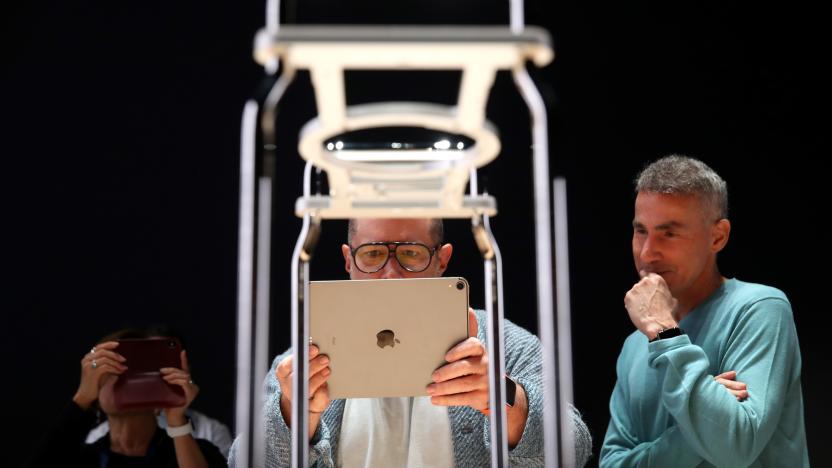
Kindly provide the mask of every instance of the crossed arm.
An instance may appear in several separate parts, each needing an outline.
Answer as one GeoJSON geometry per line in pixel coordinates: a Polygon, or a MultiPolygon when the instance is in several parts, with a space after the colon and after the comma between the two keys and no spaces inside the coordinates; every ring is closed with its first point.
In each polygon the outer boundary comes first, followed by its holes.
{"type": "Polygon", "coordinates": [[[722,466],[746,466],[754,462],[763,450],[777,427],[788,393],[799,373],[795,368],[797,345],[789,304],[781,299],[765,299],[752,304],[735,324],[721,358],[720,367],[737,370],[739,373],[723,373],[714,378],[709,375],[710,361],[702,348],[691,343],[686,335],[649,344],[648,365],[659,373],[659,405],[666,410],[672,420],[671,426],[657,437],[646,440],[638,435],[643,429],[636,412],[629,407],[633,399],[627,392],[627,371],[619,367],[619,378],[611,402],[611,418],[601,456],[601,466],[695,466],[703,461],[722,466]],[[732,375],[744,381],[726,385],[732,375]]]}

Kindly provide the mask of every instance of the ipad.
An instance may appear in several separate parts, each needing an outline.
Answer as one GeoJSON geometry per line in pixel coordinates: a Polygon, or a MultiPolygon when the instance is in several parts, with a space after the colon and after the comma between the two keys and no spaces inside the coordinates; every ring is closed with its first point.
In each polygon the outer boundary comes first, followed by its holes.
{"type": "Polygon", "coordinates": [[[169,384],[163,379],[159,369],[163,367],[181,367],[180,354],[182,348],[178,338],[119,339],[119,346],[114,350],[125,358],[128,369],[118,377],[113,389],[115,406],[120,411],[128,411],[183,406],[186,402],[185,392],[180,386],[169,384]]]}
{"type": "Polygon", "coordinates": [[[468,282],[462,277],[441,277],[439,278],[321,281],[310,281],[310,341],[319,347],[321,353],[329,355],[331,374],[327,382],[331,399],[424,396],[433,371],[445,364],[444,355],[449,349],[467,338],[468,282]]]}

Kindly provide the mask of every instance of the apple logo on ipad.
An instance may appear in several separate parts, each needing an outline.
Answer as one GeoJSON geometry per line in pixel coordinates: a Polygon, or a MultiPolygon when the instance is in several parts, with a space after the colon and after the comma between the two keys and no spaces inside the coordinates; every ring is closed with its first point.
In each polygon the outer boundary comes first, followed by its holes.
{"type": "Polygon", "coordinates": [[[383,330],[377,333],[377,346],[382,349],[387,346],[394,347],[396,343],[400,343],[400,340],[396,339],[393,331],[389,330],[383,330]]]}

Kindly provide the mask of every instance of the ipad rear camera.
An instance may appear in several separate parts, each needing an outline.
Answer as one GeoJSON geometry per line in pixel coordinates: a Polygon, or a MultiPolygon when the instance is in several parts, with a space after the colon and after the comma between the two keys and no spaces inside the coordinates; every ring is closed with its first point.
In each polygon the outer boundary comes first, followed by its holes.
{"type": "Polygon", "coordinates": [[[463,290],[465,287],[465,285],[463,281],[458,281],[456,284],[456,288],[459,290],[463,290]]]}

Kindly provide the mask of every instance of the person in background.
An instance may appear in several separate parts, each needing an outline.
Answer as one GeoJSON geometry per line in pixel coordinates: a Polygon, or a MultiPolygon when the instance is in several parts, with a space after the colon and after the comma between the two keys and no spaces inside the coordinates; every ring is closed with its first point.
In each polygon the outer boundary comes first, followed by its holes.
{"type": "Polygon", "coordinates": [[[217,448],[208,441],[194,438],[186,413],[188,407],[200,390],[191,380],[185,351],[180,352],[181,368],[161,368],[160,372],[166,383],[182,387],[187,398],[184,406],[162,410],[169,424],[166,431],[157,425],[156,411],[152,409],[129,411],[120,411],[115,408],[113,388],[118,376],[127,370],[124,357],[118,353],[119,338],[149,338],[148,332],[133,330],[121,330],[103,339],[81,358],[81,377],[78,389],[30,461],[29,466],[34,468],[64,466],[83,467],[165,467],[198,468],[226,466],[226,460],[217,448]],[[92,444],[85,443],[85,438],[96,422],[96,408],[106,415],[109,426],[108,434],[92,444]]]}
{"type": "MultiPolygon", "coordinates": [[[[230,429],[222,422],[192,408],[188,407],[186,411],[186,415],[192,425],[194,438],[207,440],[214,444],[227,459],[232,440],[230,429]]],[[[147,333],[149,337],[170,337],[178,339],[184,349],[189,349],[182,334],[167,326],[160,325],[148,328],[147,333]]],[[[93,444],[109,432],[109,422],[105,420],[89,432],[86,438],[86,444],[93,444]]],[[[168,427],[165,411],[157,411],[157,423],[163,430],[168,427]]]]}

